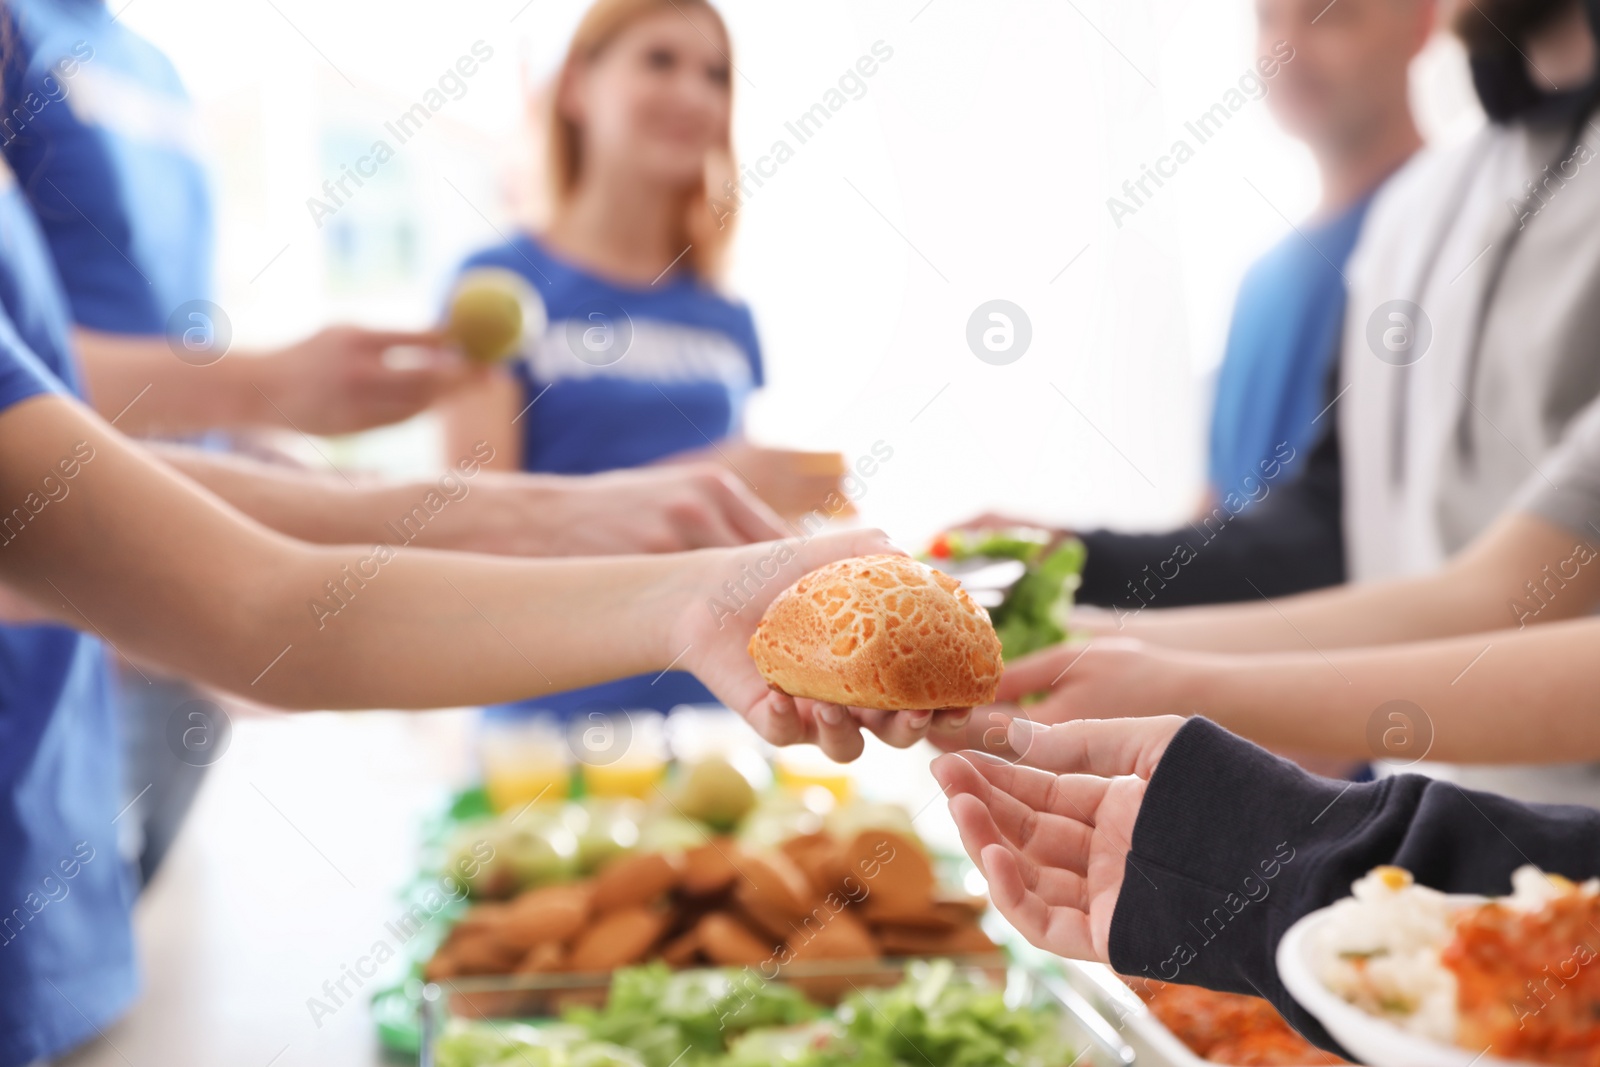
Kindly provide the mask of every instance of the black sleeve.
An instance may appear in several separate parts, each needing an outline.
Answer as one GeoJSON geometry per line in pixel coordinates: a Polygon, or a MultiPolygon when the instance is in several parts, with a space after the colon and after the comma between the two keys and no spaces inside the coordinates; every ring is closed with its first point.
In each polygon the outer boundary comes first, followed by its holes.
{"type": "Polygon", "coordinates": [[[1508,894],[1511,873],[1524,863],[1580,881],[1600,874],[1600,810],[1578,806],[1527,804],[1418,775],[1397,776],[1370,783],[1350,783],[1316,777],[1205,720],[1196,718],[1179,730],[1150,781],[1136,824],[1110,934],[1110,960],[1119,972],[1267,997],[1309,1040],[1338,1051],[1331,1038],[1288,994],[1277,977],[1274,955],[1278,941],[1294,921],[1349,894],[1352,882],[1377,865],[1393,864],[1410,870],[1418,882],[1450,893],[1508,894]]]}
{"type": "Polygon", "coordinates": [[[1338,435],[1331,424],[1312,451],[1298,477],[1280,486],[1265,481],[1266,494],[1236,515],[1230,513],[1226,496],[1203,520],[1164,533],[1134,534],[1103,530],[1079,534],[1088,549],[1082,585],[1075,596],[1079,602],[1133,611],[1145,606],[1166,607],[1224,602],[1286,595],[1341,583],[1345,578],[1341,509],[1342,491],[1338,435]]]}

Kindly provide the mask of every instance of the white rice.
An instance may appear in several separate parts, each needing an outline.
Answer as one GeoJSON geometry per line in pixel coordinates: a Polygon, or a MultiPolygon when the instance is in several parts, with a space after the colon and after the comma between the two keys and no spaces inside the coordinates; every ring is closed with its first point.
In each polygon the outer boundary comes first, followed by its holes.
{"type": "MultiPolygon", "coordinates": [[[[1454,975],[1441,964],[1440,953],[1452,937],[1452,915],[1459,908],[1438,891],[1412,883],[1409,873],[1393,868],[1377,868],[1353,884],[1353,896],[1335,904],[1307,942],[1311,968],[1325,986],[1361,1009],[1430,1039],[1453,1044],[1458,1030],[1457,985],[1454,975]]],[[[1513,893],[1500,902],[1519,911],[1537,911],[1563,892],[1562,884],[1529,865],[1513,872],[1513,893]]],[[[1591,893],[1600,887],[1600,881],[1582,887],[1591,893]]]]}

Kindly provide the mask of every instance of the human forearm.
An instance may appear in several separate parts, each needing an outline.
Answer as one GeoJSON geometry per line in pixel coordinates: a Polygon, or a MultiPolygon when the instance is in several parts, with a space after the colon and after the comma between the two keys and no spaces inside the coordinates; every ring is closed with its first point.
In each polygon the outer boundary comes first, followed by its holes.
{"type": "Polygon", "coordinates": [[[1503,616],[1483,610],[1483,602],[1461,594],[1460,589],[1431,576],[1419,579],[1335,587],[1281,599],[1258,598],[1252,603],[1154,610],[1121,621],[1107,616],[1096,629],[1169,647],[1218,652],[1290,652],[1315,647],[1327,649],[1365,646],[1503,626],[1503,616]]]}
{"type": "MultiPolygon", "coordinates": [[[[631,558],[569,565],[489,559],[368,546],[310,547],[264,530],[152,461],[118,434],[84,416],[58,424],[66,402],[50,398],[21,405],[6,414],[7,442],[25,440],[37,467],[48,470],[57,454],[88,453],[66,495],[48,505],[5,545],[8,578],[79,626],[102,633],[131,655],[151,659],[210,683],[286,706],[425,706],[503,700],[665,666],[666,586],[676,581],[682,602],[691,598],[693,559],[631,558]]],[[[22,499],[32,488],[30,477],[5,485],[6,499],[22,499]]]]}
{"type": "Polygon", "coordinates": [[[283,425],[283,420],[274,416],[265,395],[252,386],[252,372],[265,372],[247,356],[236,354],[205,366],[178,359],[165,338],[113,335],[78,329],[74,337],[89,396],[98,413],[129,434],[182,433],[214,428],[232,428],[283,425]]]}
{"type": "Polygon", "coordinates": [[[1595,555],[1581,536],[1530,514],[1511,514],[1498,522],[1446,566],[1432,573],[1404,579],[1348,585],[1270,601],[1258,597],[1256,603],[1142,612],[1129,618],[1103,620],[1098,629],[1173,647],[1222,652],[1328,650],[1432,639],[1572,618],[1591,610],[1600,594],[1600,569],[1588,565],[1595,555]]]}
{"type": "Polygon", "coordinates": [[[1200,657],[1175,666],[1178,690],[1191,694],[1180,710],[1201,713],[1257,742],[1279,748],[1344,758],[1432,758],[1455,762],[1556,762],[1600,759],[1600,723],[1571,715],[1571,708],[1584,706],[1600,686],[1600,667],[1591,652],[1600,636],[1600,620],[1584,619],[1522,631],[1508,631],[1392,647],[1218,658],[1200,657]],[[1506,731],[1508,709],[1515,709],[1516,730],[1506,731]]]}

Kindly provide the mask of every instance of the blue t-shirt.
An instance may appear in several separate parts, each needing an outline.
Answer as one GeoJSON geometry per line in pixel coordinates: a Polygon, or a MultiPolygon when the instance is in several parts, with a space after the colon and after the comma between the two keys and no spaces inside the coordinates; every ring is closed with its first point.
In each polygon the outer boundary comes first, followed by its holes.
{"type": "Polygon", "coordinates": [[[1312,422],[1328,402],[1324,386],[1339,346],[1347,295],[1342,272],[1354,246],[1371,200],[1370,194],[1336,215],[1287,237],[1248,269],[1239,289],[1218,380],[1210,434],[1209,481],[1217,494],[1242,493],[1241,484],[1247,477],[1260,480],[1265,462],[1286,442],[1294,449],[1295,459],[1284,466],[1292,473],[1304,462],[1324,426],[1312,422]]]}
{"type": "Polygon", "coordinates": [[[112,17],[102,0],[8,0],[14,39],[5,77],[5,115],[0,117],[0,148],[38,217],[55,262],[71,267],[61,273],[75,323],[102,332],[151,335],[169,333],[168,319],[181,304],[212,297],[214,219],[207,177],[200,160],[196,119],[188,95],[166,55],[112,17]]]}
{"type": "MultiPolygon", "coordinates": [[[[133,887],[117,851],[116,828],[121,789],[115,715],[106,654],[99,641],[61,626],[0,626],[0,1067],[10,1067],[57,1055],[88,1038],[126,1011],[138,989],[130,920],[133,887]]],[[[77,380],[66,346],[65,305],[33,218],[14,184],[0,189],[0,411],[40,393],[77,393],[77,380]]],[[[64,471],[42,472],[39,498],[23,500],[24,513],[63,505],[43,500],[70,499],[71,483],[64,471]]],[[[39,536],[13,511],[0,520],[0,553],[14,539],[39,536]]]]}
{"type": "MultiPolygon", "coordinates": [[[[496,267],[519,273],[543,302],[550,323],[542,336],[530,340],[512,369],[523,390],[520,418],[524,470],[560,474],[586,474],[643,465],[680,452],[703,449],[737,431],[747,396],[764,380],[759,342],[749,309],[720,295],[687,271],[679,271],[650,286],[620,286],[551,255],[535,238],[523,235],[471,256],[461,268],[496,267]]],[[[689,674],[676,672],[618,680],[596,687],[540,698],[513,707],[568,714],[588,709],[647,708],[667,710],[678,704],[711,702],[715,698],[689,674]]]]}

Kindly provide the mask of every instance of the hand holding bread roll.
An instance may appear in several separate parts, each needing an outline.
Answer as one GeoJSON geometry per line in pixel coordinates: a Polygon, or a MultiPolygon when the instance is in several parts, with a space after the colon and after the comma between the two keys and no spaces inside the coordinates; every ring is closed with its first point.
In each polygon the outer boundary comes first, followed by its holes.
{"type": "Polygon", "coordinates": [[[971,707],[992,702],[1002,671],[1000,643],[985,611],[950,576],[903,556],[877,555],[836,561],[806,575],[771,602],[748,646],[762,677],[777,691],[791,696],[884,711],[921,711],[971,707]]]}
{"type": "MultiPolygon", "coordinates": [[[[696,674],[725,704],[741,713],[765,740],[776,745],[814,743],[835,761],[848,762],[862,754],[864,727],[895,747],[908,747],[925,735],[936,716],[960,721],[968,717],[970,704],[948,700],[916,710],[875,710],[794,696],[764,679],[747,650],[764,612],[776,598],[806,574],[837,561],[859,557],[904,559],[881,531],[861,530],[817,535],[805,541],[784,541],[746,546],[736,550],[695,553],[664,590],[650,589],[639,592],[647,603],[664,593],[681,605],[675,624],[656,638],[663,658],[696,674]],[[962,710],[949,713],[928,709],[953,706],[962,710]]],[[[975,640],[996,641],[986,619],[979,627],[975,640]]],[[[998,658],[998,643],[991,647],[998,658]]]]}

